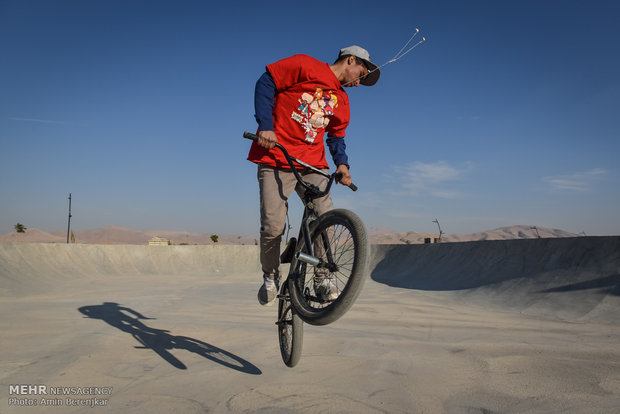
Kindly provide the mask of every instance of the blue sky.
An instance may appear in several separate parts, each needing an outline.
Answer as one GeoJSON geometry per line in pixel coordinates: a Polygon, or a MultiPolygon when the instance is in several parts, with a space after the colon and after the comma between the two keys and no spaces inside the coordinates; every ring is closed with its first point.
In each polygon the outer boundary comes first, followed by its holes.
{"type": "MultiPolygon", "coordinates": [[[[393,57],[417,28],[427,41],[396,63],[385,66],[377,86],[349,89],[352,117],[347,135],[352,177],[360,189],[356,194],[340,186],[333,191],[335,205],[354,209],[370,227],[388,227],[396,231],[436,231],[435,217],[446,233],[459,234],[518,224],[552,227],[590,235],[620,234],[620,166],[620,60],[617,22],[620,6],[612,1],[539,1],[333,2],[317,5],[277,2],[0,0],[0,234],[9,233],[17,222],[47,231],[66,230],[68,195],[73,193],[73,230],[84,230],[112,225],[136,229],[258,235],[258,195],[255,166],[246,160],[249,142],[240,137],[244,130],[254,131],[253,89],[266,64],[299,52],[332,63],[339,48],[355,44],[366,47],[379,65],[393,57]]],[[[295,225],[300,210],[296,201],[291,202],[295,225]]]]}

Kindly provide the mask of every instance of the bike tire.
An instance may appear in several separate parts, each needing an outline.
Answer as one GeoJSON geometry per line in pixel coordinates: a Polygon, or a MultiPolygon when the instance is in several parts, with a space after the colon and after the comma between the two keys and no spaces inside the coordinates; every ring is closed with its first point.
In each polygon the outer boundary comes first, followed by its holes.
{"type": "Polygon", "coordinates": [[[296,366],[300,359],[302,353],[303,339],[303,322],[290,302],[290,299],[287,299],[288,293],[288,288],[285,283],[279,298],[278,309],[278,322],[276,323],[278,331],[278,337],[282,359],[286,366],[291,367],[296,366]]]}
{"type": "MultiPolygon", "coordinates": [[[[315,266],[295,259],[291,266],[292,270],[288,280],[291,303],[303,321],[312,325],[326,325],[335,321],[345,314],[350,308],[358,297],[366,278],[370,253],[366,229],[361,219],[353,212],[343,209],[335,209],[327,212],[318,217],[310,226],[310,236],[313,246],[327,243],[328,248],[321,251],[314,251],[315,255],[332,268],[327,268],[328,277],[334,281],[339,295],[334,301],[324,302],[317,298],[314,285],[314,277],[321,272],[326,272],[325,267],[315,266]],[[331,260],[327,257],[331,251],[331,260]]],[[[306,252],[303,239],[297,251],[306,252]]]]}

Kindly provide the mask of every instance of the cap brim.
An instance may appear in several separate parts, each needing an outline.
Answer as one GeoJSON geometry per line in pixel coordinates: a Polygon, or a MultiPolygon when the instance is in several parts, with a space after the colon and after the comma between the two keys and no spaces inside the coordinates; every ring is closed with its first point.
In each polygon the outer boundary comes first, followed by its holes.
{"type": "Polygon", "coordinates": [[[375,84],[379,80],[380,74],[380,69],[373,63],[369,61],[365,60],[364,61],[369,71],[369,72],[365,77],[360,80],[360,84],[367,86],[371,86],[375,84]]]}

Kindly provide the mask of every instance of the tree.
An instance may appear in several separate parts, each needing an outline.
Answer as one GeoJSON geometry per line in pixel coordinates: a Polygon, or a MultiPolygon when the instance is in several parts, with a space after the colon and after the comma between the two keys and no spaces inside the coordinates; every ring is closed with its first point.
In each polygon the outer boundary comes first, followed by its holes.
{"type": "Polygon", "coordinates": [[[16,232],[19,233],[25,233],[27,229],[23,224],[19,223],[17,223],[14,227],[16,232]]]}
{"type": "Polygon", "coordinates": [[[217,243],[219,239],[218,235],[214,234],[210,236],[211,240],[215,243],[217,243]]]}

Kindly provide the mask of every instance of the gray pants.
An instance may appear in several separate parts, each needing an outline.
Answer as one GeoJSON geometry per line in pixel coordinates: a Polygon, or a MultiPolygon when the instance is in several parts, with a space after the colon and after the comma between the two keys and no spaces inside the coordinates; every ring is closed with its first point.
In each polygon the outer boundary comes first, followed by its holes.
{"type": "MultiPolygon", "coordinates": [[[[270,278],[280,278],[279,268],[280,264],[279,258],[280,254],[281,239],[286,227],[287,201],[294,189],[302,198],[305,190],[297,181],[293,173],[289,170],[284,170],[264,165],[258,165],[258,177],[260,193],[260,208],[261,218],[260,241],[260,259],[264,275],[270,278]]],[[[324,189],[328,179],[309,170],[300,173],[306,182],[317,185],[320,189],[324,189]]],[[[313,201],[319,215],[334,208],[331,198],[329,194],[313,201]]]]}

